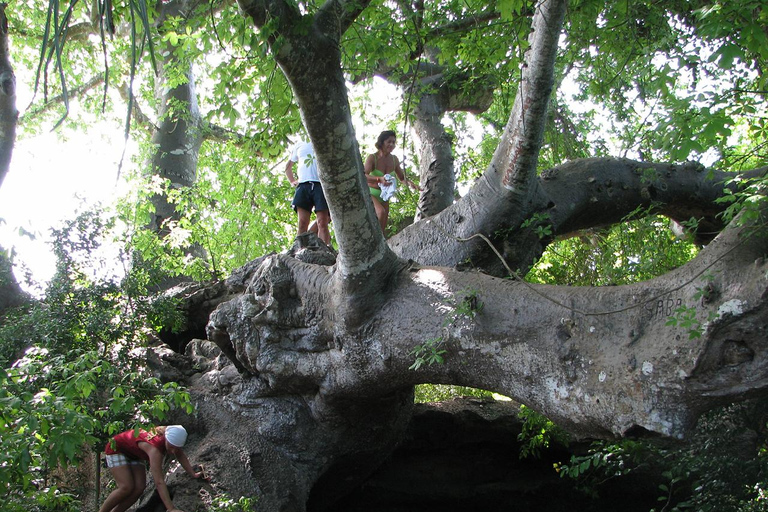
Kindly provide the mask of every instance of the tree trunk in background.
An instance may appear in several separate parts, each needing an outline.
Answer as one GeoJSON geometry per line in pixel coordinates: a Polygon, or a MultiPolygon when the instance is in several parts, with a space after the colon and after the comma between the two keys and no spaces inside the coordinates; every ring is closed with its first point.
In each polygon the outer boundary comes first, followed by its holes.
{"type": "MultiPolygon", "coordinates": [[[[8,20],[6,16],[7,4],[1,2],[0,7],[0,187],[9,170],[15,141],[18,112],[16,105],[16,82],[10,58],[10,50],[8,36],[8,20]]],[[[8,309],[21,304],[29,299],[19,287],[12,270],[12,264],[4,249],[0,246],[0,317],[8,309]]]]}
{"type": "Polygon", "coordinates": [[[435,95],[424,95],[414,112],[415,117],[414,128],[418,141],[420,180],[420,192],[415,221],[434,215],[445,209],[453,203],[455,186],[454,158],[451,143],[451,138],[446,132],[442,124],[442,117],[445,113],[445,109],[435,95]]]}
{"type": "Polygon", "coordinates": [[[2,323],[2,317],[6,311],[20,305],[29,300],[29,298],[21,289],[13,273],[12,265],[6,254],[6,251],[0,246],[0,323],[2,323]]]}
{"type": "Polygon", "coordinates": [[[15,140],[18,111],[16,105],[16,82],[10,59],[10,52],[8,36],[8,21],[6,15],[7,4],[1,3],[0,8],[0,187],[9,169],[15,140]]]}
{"type": "MultiPolygon", "coordinates": [[[[464,111],[475,113],[483,112],[489,108],[493,99],[494,85],[490,80],[474,78],[455,70],[451,70],[434,63],[419,62],[415,73],[420,77],[415,83],[409,75],[399,77],[398,83],[419,98],[413,113],[415,119],[413,127],[418,141],[420,192],[415,221],[436,215],[454,203],[456,179],[451,135],[446,132],[443,123],[443,116],[448,112],[464,111]]],[[[428,57],[433,53],[427,50],[428,57]]],[[[393,77],[385,75],[391,81],[393,77]]]]}
{"type": "MultiPolygon", "coordinates": [[[[156,150],[150,162],[149,174],[168,181],[168,186],[172,191],[192,186],[196,181],[199,150],[204,139],[192,68],[192,62],[180,60],[174,51],[174,47],[168,41],[164,47],[155,51],[162,56],[162,63],[156,81],[155,92],[158,106],[157,117],[157,129],[151,138],[156,150]],[[170,73],[183,76],[187,79],[172,87],[168,87],[170,73]]],[[[151,198],[156,210],[154,216],[148,227],[165,237],[170,231],[172,225],[168,223],[179,219],[180,214],[166,194],[156,194],[151,198]]],[[[159,23],[170,16],[183,16],[194,4],[183,0],[175,0],[167,3],[163,3],[159,23]]],[[[180,81],[175,77],[174,82],[180,81]]]]}

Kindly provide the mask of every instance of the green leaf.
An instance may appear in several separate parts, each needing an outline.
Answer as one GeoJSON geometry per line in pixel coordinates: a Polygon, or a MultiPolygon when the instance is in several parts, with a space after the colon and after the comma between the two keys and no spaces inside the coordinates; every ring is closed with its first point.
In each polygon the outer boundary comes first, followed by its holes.
{"type": "Polygon", "coordinates": [[[513,14],[520,14],[523,6],[523,0],[498,0],[497,7],[503,21],[513,21],[513,14]]]}
{"type": "Polygon", "coordinates": [[[718,65],[723,69],[731,69],[733,66],[736,59],[743,59],[743,53],[740,47],[735,44],[724,44],[718,51],[713,54],[712,59],[718,58],[719,56],[718,65]]]}
{"type": "Polygon", "coordinates": [[[25,447],[21,447],[19,454],[19,459],[18,461],[21,471],[25,473],[29,471],[29,466],[31,462],[31,457],[30,453],[29,448],[25,447]]]}

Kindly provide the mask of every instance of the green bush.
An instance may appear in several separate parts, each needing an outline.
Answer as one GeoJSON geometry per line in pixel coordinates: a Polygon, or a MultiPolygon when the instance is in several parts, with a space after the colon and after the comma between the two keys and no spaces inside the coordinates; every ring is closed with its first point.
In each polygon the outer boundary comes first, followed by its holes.
{"type": "Polygon", "coordinates": [[[154,284],[147,268],[138,266],[119,279],[113,276],[95,276],[89,268],[106,268],[105,260],[97,258],[101,242],[110,227],[99,212],[88,212],[55,232],[54,251],[57,256],[57,268],[43,298],[10,313],[0,328],[0,493],[3,497],[3,510],[81,510],[78,500],[56,480],[62,469],[77,466],[87,451],[100,451],[111,435],[134,426],[147,426],[168,417],[173,409],[193,412],[189,395],[175,383],[163,384],[146,371],[146,334],[162,325],[172,325],[177,319],[172,302],[154,298],[149,291],[154,284]]]}

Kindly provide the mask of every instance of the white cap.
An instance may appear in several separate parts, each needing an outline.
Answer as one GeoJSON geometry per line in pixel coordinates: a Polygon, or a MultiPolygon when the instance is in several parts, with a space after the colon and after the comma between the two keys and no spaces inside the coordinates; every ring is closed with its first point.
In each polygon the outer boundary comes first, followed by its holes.
{"type": "Polygon", "coordinates": [[[187,432],[183,426],[179,425],[171,425],[166,427],[165,432],[165,438],[168,443],[176,447],[183,447],[186,442],[187,436],[187,432]]]}

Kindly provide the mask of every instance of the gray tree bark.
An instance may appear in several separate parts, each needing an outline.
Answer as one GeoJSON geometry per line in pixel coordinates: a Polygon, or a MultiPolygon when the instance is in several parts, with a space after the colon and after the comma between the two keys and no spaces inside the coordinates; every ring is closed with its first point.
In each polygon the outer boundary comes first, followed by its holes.
{"type": "MultiPolygon", "coordinates": [[[[162,57],[159,73],[156,79],[155,93],[158,105],[157,116],[157,126],[152,136],[152,142],[156,149],[152,157],[148,173],[168,182],[170,190],[178,190],[192,186],[196,180],[199,151],[204,139],[201,114],[199,110],[192,67],[192,62],[180,60],[169,41],[159,52],[162,57]],[[187,80],[173,80],[177,85],[169,87],[169,73],[183,75],[187,80]]],[[[170,232],[170,222],[180,219],[180,213],[164,192],[153,196],[151,200],[155,208],[154,216],[148,227],[163,236],[170,232]]],[[[195,5],[195,1],[175,0],[163,4],[158,23],[171,16],[185,16],[195,5]]]]}
{"type": "Polygon", "coordinates": [[[10,58],[10,50],[8,36],[8,20],[6,16],[6,4],[0,4],[0,187],[9,169],[15,140],[18,112],[16,105],[16,81],[10,58]]]}
{"type": "MultiPolygon", "coordinates": [[[[18,111],[16,105],[16,87],[15,76],[11,62],[8,34],[8,20],[6,14],[7,3],[0,5],[0,187],[9,171],[15,141],[18,118],[18,111]]],[[[19,305],[29,299],[19,286],[12,269],[12,265],[4,249],[0,246],[0,317],[9,309],[19,305]]]]}
{"type": "Polygon", "coordinates": [[[310,281],[316,270],[287,256],[266,259],[241,295],[219,307],[210,318],[209,338],[231,353],[259,387],[259,394],[267,396],[288,391],[306,396],[344,398],[385,395],[423,382],[459,384],[497,391],[527,404],[584,437],[618,436],[640,429],[666,436],[682,437],[700,411],[765,388],[765,340],[759,333],[766,327],[764,241],[745,228],[731,229],[709,245],[695,261],[663,277],[637,285],[602,288],[543,287],[440,268],[414,266],[400,271],[393,279],[385,304],[365,325],[344,335],[332,329],[333,314],[317,300],[316,290],[301,286],[310,281]],[[447,351],[444,363],[409,370],[415,359],[412,348],[439,337],[439,346],[447,351]],[[682,305],[694,311],[704,339],[692,342],[686,330],[665,325],[682,305]],[[470,290],[478,290],[476,316],[458,314],[470,290]]]}
{"type": "Polygon", "coordinates": [[[452,204],[455,191],[455,176],[453,152],[451,144],[451,138],[446,132],[442,124],[442,117],[445,111],[434,96],[425,96],[420,101],[415,112],[414,130],[417,136],[420,168],[420,194],[415,217],[415,221],[437,214],[452,204]]]}
{"type": "Polygon", "coordinates": [[[452,140],[442,124],[442,119],[447,111],[467,111],[476,113],[488,110],[493,98],[493,86],[481,80],[470,80],[470,77],[454,73],[448,80],[445,67],[420,62],[415,73],[427,75],[417,81],[417,85],[408,87],[419,99],[414,110],[414,130],[418,139],[420,190],[419,200],[415,217],[416,221],[438,214],[453,203],[455,195],[455,176],[452,140]]]}

